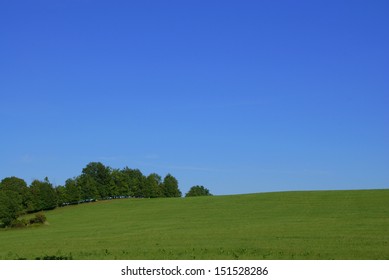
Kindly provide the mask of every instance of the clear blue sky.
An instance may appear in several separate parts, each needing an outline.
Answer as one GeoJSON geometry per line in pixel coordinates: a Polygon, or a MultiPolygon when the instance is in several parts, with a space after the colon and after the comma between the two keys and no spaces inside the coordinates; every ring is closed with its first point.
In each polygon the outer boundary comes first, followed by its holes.
{"type": "Polygon", "coordinates": [[[66,179],[80,174],[83,167],[91,161],[99,161],[114,168],[138,168],[145,174],[155,172],[163,176],[170,172],[177,178],[184,193],[193,185],[202,184],[216,194],[226,194],[289,190],[389,188],[389,1],[383,1],[162,1],[119,1],[71,0],[23,1],[5,0],[0,2],[0,177],[17,176],[27,180],[48,178],[56,184],[63,184],[66,179]]]}

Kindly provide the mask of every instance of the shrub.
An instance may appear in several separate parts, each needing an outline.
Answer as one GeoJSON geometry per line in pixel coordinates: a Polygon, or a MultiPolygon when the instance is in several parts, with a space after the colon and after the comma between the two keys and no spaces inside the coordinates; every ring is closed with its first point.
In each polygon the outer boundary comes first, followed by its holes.
{"type": "Polygon", "coordinates": [[[27,221],[25,220],[14,220],[13,222],[12,220],[11,227],[14,228],[22,228],[26,226],[27,225],[27,221]]]}
{"type": "Polygon", "coordinates": [[[37,223],[41,224],[45,223],[47,219],[45,215],[42,213],[39,213],[35,214],[35,217],[30,219],[29,223],[32,224],[37,223]]]}
{"type": "Polygon", "coordinates": [[[39,223],[45,223],[47,219],[45,215],[42,213],[38,213],[34,216],[36,217],[36,221],[39,223]]]}
{"type": "Polygon", "coordinates": [[[186,197],[197,196],[212,196],[212,195],[208,189],[203,186],[201,186],[195,185],[197,186],[193,186],[186,195],[186,197]]]}

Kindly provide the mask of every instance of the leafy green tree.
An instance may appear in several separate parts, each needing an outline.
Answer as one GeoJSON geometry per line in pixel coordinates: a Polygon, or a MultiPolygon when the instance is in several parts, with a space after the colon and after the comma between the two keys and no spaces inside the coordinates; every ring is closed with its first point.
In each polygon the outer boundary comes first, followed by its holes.
{"type": "Polygon", "coordinates": [[[49,181],[47,177],[43,181],[35,180],[31,183],[30,187],[32,194],[34,207],[34,211],[48,210],[56,208],[57,204],[57,196],[55,191],[52,185],[49,181]]]}
{"type": "Polygon", "coordinates": [[[160,186],[161,184],[161,178],[158,174],[154,173],[153,173],[146,177],[146,185],[144,191],[144,197],[154,198],[161,197],[162,195],[162,191],[160,186]]]}
{"type": "Polygon", "coordinates": [[[165,176],[165,177],[162,184],[163,196],[166,197],[181,197],[182,195],[181,191],[180,191],[178,186],[178,182],[176,178],[170,174],[169,174],[165,176]]]}
{"type": "Polygon", "coordinates": [[[111,182],[112,188],[111,186],[112,195],[115,196],[129,196],[131,195],[130,190],[130,182],[129,178],[126,173],[122,172],[122,170],[118,169],[113,169],[111,173],[111,177],[112,183],[111,182]]]}
{"type": "Polygon", "coordinates": [[[68,198],[67,191],[65,187],[66,186],[58,186],[55,188],[55,192],[56,192],[58,206],[61,206],[67,203],[69,199],[68,198]]]}
{"type": "Polygon", "coordinates": [[[26,182],[22,179],[12,176],[13,177],[8,177],[3,179],[0,183],[0,190],[4,190],[13,191],[22,194],[24,190],[28,188],[26,182]]]}
{"type": "Polygon", "coordinates": [[[146,197],[144,193],[145,188],[146,184],[146,179],[145,177],[139,169],[131,169],[127,167],[120,171],[124,174],[125,179],[124,180],[129,183],[128,184],[128,188],[129,188],[128,192],[130,196],[135,197],[146,197]]]}
{"type": "Polygon", "coordinates": [[[22,206],[21,197],[16,195],[14,191],[6,190],[0,190],[0,222],[6,227],[10,226],[14,220],[18,217],[22,210],[22,206]]]}
{"type": "Polygon", "coordinates": [[[78,184],[77,179],[67,179],[65,183],[65,185],[67,200],[66,202],[72,204],[78,203],[81,199],[81,190],[78,184]]]}
{"type": "Polygon", "coordinates": [[[21,201],[22,208],[27,212],[32,210],[32,199],[30,190],[27,186],[26,182],[22,179],[12,176],[14,177],[8,177],[3,179],[0,183],[0,190],[4,190],[11,191],[16,195],[20,197],[21,201]]]}
{"type": "Polygon", "coordinates": [[[99,193],[97,189],[95,180],[91,177],[84,174],[83,174],[78,177],[77,182],[79,183],[80,187],[80,192],[81,200],[91,199],[95,199],[99,198],[99,193]]]}
{"type": "Polygon", "coordinates": [[[191,187],[187,194],[186,192],[186,197],[197,196],[212,196],[212,195],[208,189],[203,186],[196,185],[196,186],[191,187]]]}
{"type": "Polygon", "coordinates": [[[82,181],[90,185],[94,185],[94,187],[88,186],[88,188],[94,188],[97,190],[98,198],[105,198],[111,195],[111,191],[109,188],[112,186],[111,181],[111,172],[110,168],[106,166],[99,162],[90,162],[82,171],[82,176],[87,178],[82,181]]]}

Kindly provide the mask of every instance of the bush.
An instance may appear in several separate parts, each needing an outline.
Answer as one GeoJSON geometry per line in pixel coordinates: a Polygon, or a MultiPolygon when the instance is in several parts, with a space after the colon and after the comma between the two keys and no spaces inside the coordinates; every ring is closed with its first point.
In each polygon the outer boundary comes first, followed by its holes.
{"type": "Polygon", "coordinates": [[[38,213],[34,215],[36,216],[35,217],[30,219],[29,223],[31,224],[35,224],[36,223],[41,224],[45,223],[47,219],[45,215],[42,213],[38,213]]]}
{"type": "Polygon", "coordinates": [[[12,220],[11,227],[14,228],[22,228],[24,227],[29,223],[25,220],[14,220],[13,222],[12,220]]]}
{"type": "Polygon", "coordinates": [[[186,195],[186,197],[197,196],[212,196],[212,195],[208,189],[203,186],[201,186],[195,185],[197,186],[193,186],[186,195]]]}

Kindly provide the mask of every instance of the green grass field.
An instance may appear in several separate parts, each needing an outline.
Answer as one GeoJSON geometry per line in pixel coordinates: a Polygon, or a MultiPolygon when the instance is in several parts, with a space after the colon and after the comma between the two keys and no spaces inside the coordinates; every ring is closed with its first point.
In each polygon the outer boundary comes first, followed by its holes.
{"type": "Polygon", "coordinates": [[[287,192],[208,197],[159,199],[127,199],[107,201],[65,207],[45,212],[49,224],[21,229],[0,229],[0,259],[16,259],[23,258],[32,259],[45,256],[60,256],[76,259],[385,259],[389,259],[389,190],[361,190],[357,191],[333,191],[287,192]]]}

